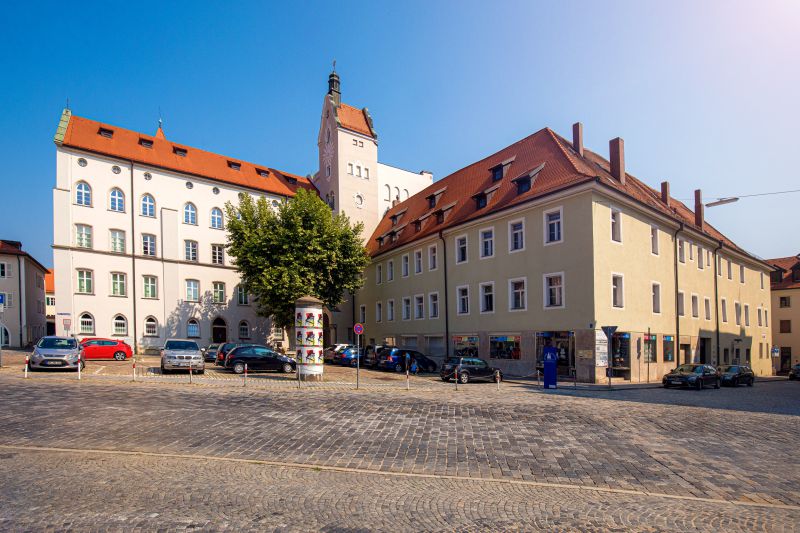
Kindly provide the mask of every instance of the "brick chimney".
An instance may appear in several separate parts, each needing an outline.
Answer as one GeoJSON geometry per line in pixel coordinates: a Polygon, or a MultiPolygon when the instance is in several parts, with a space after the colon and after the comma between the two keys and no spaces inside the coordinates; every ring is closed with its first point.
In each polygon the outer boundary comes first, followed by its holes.
{"type": "Polygon", "coordinates": [[[583,146],[583,128],[581,122],[577,122],[572,126],[573,136],[573,147],[576,152],[582,157],[584,153],[583,146]]]}
{"type": "Polygon", "coordinates": [[[695,225],[699,227],[700,229],[704,229],[704,205],[702,199],[702,192],[700,189],[696,189],[694,195],[695,193],[695,205],[694,209],[695,219],[695,225]]]}
{"type": "Polygon", "coordinates": [[[670,186],[668,181],[663,181],[661,184],[661,200],[667,207],[671,207],[670,186]]]}
{"type": "Polygon", "coordinates": [[[610,168],[612,176],[616,179],[624,186],[626,182],[625,173],[624,150],[624,140],[618,137],[609,141],[610,155],[610,168]]]}

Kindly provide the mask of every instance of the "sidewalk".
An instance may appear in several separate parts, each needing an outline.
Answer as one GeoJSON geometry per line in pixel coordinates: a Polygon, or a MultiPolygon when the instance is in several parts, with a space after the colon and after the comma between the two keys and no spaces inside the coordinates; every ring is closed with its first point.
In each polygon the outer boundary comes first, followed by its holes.
{"type": "MultiPolygon", "coordinates": [[[[556,390],[575,390],[599,392],[635,390],[644,389],[653,389],[662,388],[662,381],[646,383],[612,383],[610,388],[608,384],[575,382],[569,380],[567,381],[558,381],[556,390]]],[[[507,377],[503,380],[507,383],[513,383],[523,385],[543,387],[543,381],[534,378],[522,377],[507,377]]],[[[756,377],[756,383],[760,384],[765,383],[780,383],[788,380],[787,376],[765,376],[761,377],[756,377]]]]}

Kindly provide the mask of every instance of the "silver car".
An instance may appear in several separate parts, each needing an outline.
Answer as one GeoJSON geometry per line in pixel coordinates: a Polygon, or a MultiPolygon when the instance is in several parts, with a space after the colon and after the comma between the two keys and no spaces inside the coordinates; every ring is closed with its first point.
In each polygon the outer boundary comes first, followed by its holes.
{"type": "Polygon", "coordinates": [[[191,370],[196,373],[200,374],[204,374],[205,363],[203,353],[198,345],[195,341],[186,339],[168,339],[161,351],[161,370],[162,374],[175,370],[191,370]]]}
{"type": "Polygon", "coordinates": [[[40,339],[35,346],[29,361],[30,370],[45,369],[78,370],[80,364],[81,369],[85,368],[85,361],[82,347],[75,338],[68,337],[48,336],[40,339]]]}

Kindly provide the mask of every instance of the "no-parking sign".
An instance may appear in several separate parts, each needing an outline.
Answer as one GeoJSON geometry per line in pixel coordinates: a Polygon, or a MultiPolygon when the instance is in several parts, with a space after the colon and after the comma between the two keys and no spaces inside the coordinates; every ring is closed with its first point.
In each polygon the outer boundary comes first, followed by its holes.
{"type": "Polygon", "coordinates": [[[363,324],[359,323],[356,323],[353,328],[353,330],[356,335],[360,335],[364,333],[364,329],[363,324]]]}

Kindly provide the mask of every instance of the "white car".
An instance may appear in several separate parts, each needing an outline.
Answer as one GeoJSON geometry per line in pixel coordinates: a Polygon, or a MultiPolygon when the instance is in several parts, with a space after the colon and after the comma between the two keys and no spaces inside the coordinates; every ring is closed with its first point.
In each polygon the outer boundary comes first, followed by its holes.
{"type": "Polygon", "coordinates": [[[204,374],[205,364],[203,352],[195,341],[186,339],[168,339],[161,351],[161,373],[165,374],[170,371],[177,370],[191,370],[196,373],[204,374]]]}
{"type": "Polygon", "coordinates": [[[85,364],[83,350],[81,346],[75,338],[69,337],[48,336],[41,339],[35,346],[29,361],[29,366],[30,370],[47,369],[78,370],[80,364],[81,369],[85,368],[85,364]]]}

